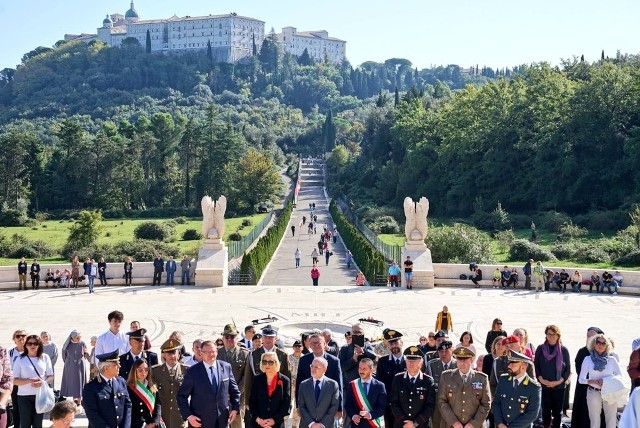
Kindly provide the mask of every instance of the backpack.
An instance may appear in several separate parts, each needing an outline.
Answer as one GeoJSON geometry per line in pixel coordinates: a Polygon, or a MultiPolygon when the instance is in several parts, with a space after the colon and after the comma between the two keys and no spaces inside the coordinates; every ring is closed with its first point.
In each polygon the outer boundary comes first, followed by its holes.
{"type": "Polygon", "coordinates": [[[462,280],[467,280],[468,278],[466,274],[460,274],[459,279],[462,280]]]}

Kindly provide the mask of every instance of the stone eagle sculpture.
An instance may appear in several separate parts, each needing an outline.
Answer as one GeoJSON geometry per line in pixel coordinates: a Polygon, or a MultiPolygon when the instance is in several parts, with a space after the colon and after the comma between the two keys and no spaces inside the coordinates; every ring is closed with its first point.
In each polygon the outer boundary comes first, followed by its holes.
{"type": "Polygon", "coordinates": [[[204,196],[201,201],[201,206],[203,215],[202,232],[206,239],[212,238],[213,239],[222,239],[225,230],[224,217],[227,205],[226,197],[222,194],[216,202],[210,196],[204,196]]]}
{"type": "Polygon", "coordinates": [[[429,200],[425,197],[420,198],[419,202],[415,202],[409,197],[404,198],[404,210],[406,218],[405,230],[406,240],[409,241],[419,241],[423,242],[427,235],[428,228],[427,217],[429,209],[429,200]]]}

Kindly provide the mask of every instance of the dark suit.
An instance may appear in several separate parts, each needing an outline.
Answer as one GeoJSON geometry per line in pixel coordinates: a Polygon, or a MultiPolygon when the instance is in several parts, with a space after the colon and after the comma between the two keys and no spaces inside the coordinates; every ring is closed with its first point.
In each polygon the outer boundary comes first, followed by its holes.
{"type": "Polygon", "coordinates": [[[84,386],[82,395],[83,405],[88,421],[89,428],[130,428],[131,424],[131,402],[125,381],[119,377],[112,378],[112,387],[99,375],[84,386]]]}
{"type": "Polygon", "coordinates": [[[315,400],[315,382],[313,378],[309,378],[301,383],[298,392],[298,402],[301,418],[299,426],[305,428],[314,422],[323,424],[326,428],[330,428],[334,426],[334,419],[339,406],[339,384],[333,380],[325,376],[323,382],[318,401],[315,400]]]}
{"type": "MultiPolygon", "coordinates": [[[[401,363],[397,365],[393,356],[389,355],[388,357],[383,357],[379,360],[376,372],[376,378],[383,383],[388,394],[390,394],[393,380],[396,374],[406,370],[406,364],[404,358],[401,358],[401,363]]],[[[390,403],[387,404],[384,416],[385,426],[390,428],[393,427],[394,418],[390,403]]]]}
{"type": "Polygon", "coordinates": [[[354,345],[352,344],[343,346],[340,350],[339,355],[339,360],[341,365],[343,378],[343,386],[348,384],[351,381],[359,378],[358,371],[358,367],[359,361],[363,358],[371,358],[374,362],[378,359],[369,343],[365,343],[364,352],[358,359],[358,362],[354,361],[353,357],[354,353],[354,345]]]}
{"type": "Polygon", "coordinates": [[[539,413],[541,402],[541,386],[530,377],[526,375],[520,384],[514,390],[513,385],[513,378],[507,374],[503,374],[499,379],[492,405],[491,410],[494,416],[496,426],[500,424],[504,424],[511,428],[531,428],[539,413]]]}
{"type": "Polygon", "coordinates": [[[177,400],[182,417],[186,420],[191,415],[199,417],[203,428],[223,428],[228,426],[229,411],[239,411],[240,401],[240,393],[229,364],[223,361],[216,361],[217,371],[217,388],[214,389],[203,361],[189,368],[185,374],[183,382],[178,391],[177,400]]]}
{"type": "Polygon", "coordinates": [[[175,368],[175,372],[173,376],[171,375],[167,365],[163,363],[153,367],[151,371],[158,390],[157,396],[162,404],[163,420],[168,428],[179,428],[184,426],[184,422],[178,406],[176,396],[188,367],[184,365],[177,364],[175,368]]]}
{"type": "MultiPolygon", "coordinates": [[[[384,384],[374,378],[370,378],[369,391],[365,394],[370,405],[371,418],[374,420],[383,416],[387,405],[387,392],[384,384]]],[[[365,409],[359,406],[354,389],[358,387],[358,379],[351,382],[345,389],[345,397],[344,408],[348,418],[351,420],[354,415],[358,415],[360,411],[365,409]]],[[[369,427],[368,423],[362,420],[357,426],[369,427]]]]}
{"type": "Polygon", "coordinates": [[[396,374],[393,381],[390,401],[395,419],[393,427],[402,428],[405,421],[409,420],[414,422],[420,428],[429,428],[429,420],[433,413],[435,406],[436,397],[433,379],[429,376],[421,372],[418,373],[415,384],[411,383],[407,372],[396,374]]]}
{"type": "MultiPolygon", "coordinates": [[[[130,353],[132,352],[127,352],[119,357],[120,368],[119,371],[119,376],[126,380],[127,379],[132,366],[135,361],[135,357],[130,353]]],[[[145,359],[149,368],[150,368],[158,364],[158,357],[156,353],[148,351],[143,351],[141,354],[141,358],[145,359]]]]}
{"type": "Polygon", "coordinates": [[[328,348],[326,352],[333,355],[337,357],[339,353],[340,346],[338,344],[335,340],[332,339],[326,343],[327,347],[328,348]]]}
{"type": "Polygon", "coordinates": [[[284,426],[284,418],[289,415],[291,406],[291,398],[290,393],[291,387],[289,378],[280,374],[276,388],[270,398],[268,395],[267,388],[267,379],[266,374],[262,373],[255,377],[251,389],[249,400],[249,406],[252,418],[251,423],[254,428],[260,428],[255,418],[267,419],[272,418],[275,423],[273,428],[280,428],[284,426]]]}
{"type": "Polygon", "coordinates": [[[148,407],[131,387],[128,384],[128,392],[132,403],[131,418],[131,428],[141,428],[145,424],[149,424],[153,423],[157,425],[159,424],[162,418],[160,401],[158,399],[157,394],[154,394],[156,398],[155,405],[152,412],[148,407]]]}
{"type": "MultiPolygon", "coordinates": [[[[328,367],[325,376],[337,382],[340,388],[340,405],[339,409],[342,409],[342,392],[343,388],[342,381],[342,376],[340,362],[337,357],[336,357],[326,352],[322,355],[328,362],[328,367]]],[[[298,370],[296,378],[296,389],[297,391],[301,382],[311,377],[311,371],[310,367],[315,357],[314,353],[310,353],[305,355],[301,356],[298,367],[298,370]]]]}

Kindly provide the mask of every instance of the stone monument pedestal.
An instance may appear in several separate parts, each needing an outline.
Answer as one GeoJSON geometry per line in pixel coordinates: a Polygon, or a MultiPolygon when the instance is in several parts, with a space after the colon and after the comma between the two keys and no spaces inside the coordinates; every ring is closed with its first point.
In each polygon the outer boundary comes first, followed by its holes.
{"type": "MultiPolygon", "coordinates": [[[[429,289],[434,288],[434,274],[431,253],[423,241],[406,241],[404,248],[402,250],[402,262],[403,264],[407,256],[410,256],[413,263],[413,273],[412,288],[425,288],[429,289]]],[[[404,267],[403,272],[402,281],[406,287],[406,283],[404,277],[404,267]]]]}
{"type": "Polygon", "coordinates": [[[195,285],[205,287],[223,287],[228,285],[228,277],[229,273],[228,262],[228,251],[221,239],[212,239],[210,238],[205,241],[198,254],[197,266],[195,272],[195,285]]]}

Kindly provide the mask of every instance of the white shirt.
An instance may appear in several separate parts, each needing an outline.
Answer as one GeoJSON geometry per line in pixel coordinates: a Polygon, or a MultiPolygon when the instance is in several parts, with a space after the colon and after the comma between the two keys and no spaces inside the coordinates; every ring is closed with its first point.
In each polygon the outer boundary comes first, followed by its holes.
{"type": "Polygon", "coordinates": [[[593,381],[602,379],[605,377],[615,375],[621,375],[621,371],[617,360],[611,356],[607,356],[607,363],[602,371],[596,371],[590,356],[589,354],[583,361],[578,380],[582,384],[587,384],[589,380],[593,381]]]}
{"type": "MultiPolygon", "coordinates": [[[[44,379],[54,374],[50,359],[48,355],[43,353],[41,358],[31,357],[21,357],[16,360],[13,367],[13,372],[14,378],[27,379],[33,379],[37,378],[44,379]],[[33,367],[37,368],[37,372],[33,367]]],[[[21,396],[35,395],[39,387],[34,387],[29,383],[25,385],[18,386],[18,395],[21,396]]]]}
{"type": "Polygon", "coordinates": [[[213,364],[214,365],[211,365],[203,361],[207,374],[211,382],[211,375],[212,377],[212,374],[216,380],[216,382],[219,386],[217,369],[217,364],[215,360],[213,364]],[[209,369],[213,367],[213,375],[211,369],[209,369]]]}
{"type": "MultiPolygon", "coordinates": [[[[119,349],[119,354],[122,355],[130,351],[130,347],[128,337],[124,332],[112,333],[111,330],[107,330],[106,332],[98,336],[95,347],[95,356],[114,351],[114,350],[119,349]]],[[[98,363],[94,356],[94,364],[98,363]]]]}
{"type": "Polygon", "coordinates": [[[187,366],[190,367],[198,363],[199,362],[194,359],[194,356],[190,356],[182,362],[182,364],[187,366]]]}

